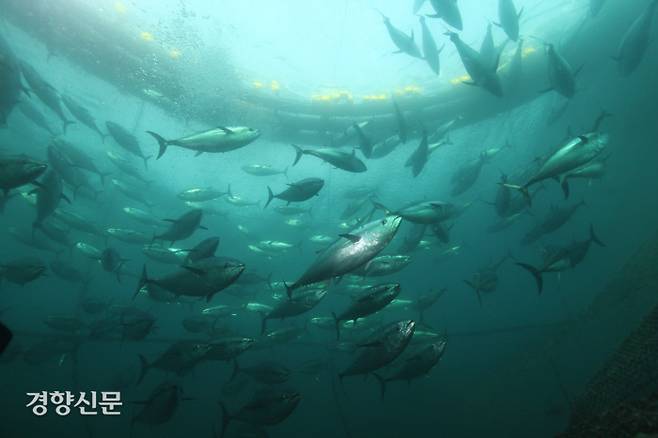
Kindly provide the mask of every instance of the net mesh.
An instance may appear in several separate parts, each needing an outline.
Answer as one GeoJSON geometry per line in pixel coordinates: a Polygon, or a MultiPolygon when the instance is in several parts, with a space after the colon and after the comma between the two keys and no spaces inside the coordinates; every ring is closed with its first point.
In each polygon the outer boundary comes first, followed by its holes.
{"type": "MultiPolygon", "coordinates": [[[[632,331],[588,383],[584,391],[574,403],[568,428],[562,437],[620,436],[635,436],[639,433],[655,433],[658,416],[658,376],[658,304],[654,304],[637,328],[632,331]]],[[[638,295],[658,297],[658,233],[654,238],[649,240],[628,261],[620,273],[597,298],[590,309],[591,315],[596,316],[604,308],[613,309],[623,301],[638,299],[638,295]]]]}

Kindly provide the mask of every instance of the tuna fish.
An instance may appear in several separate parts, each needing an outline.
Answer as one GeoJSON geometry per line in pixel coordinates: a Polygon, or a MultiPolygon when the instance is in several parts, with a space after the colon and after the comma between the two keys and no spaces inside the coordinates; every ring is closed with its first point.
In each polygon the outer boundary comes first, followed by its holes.
{"type": "Polygon", "coordinates": [[[422,224],[429,225],[448,220],[457,216],[459,212],[457,207],[452,204],[439,201],[426,201],[418,203],[413,203],[399,210],[393,211],[377,201],[372,201],[375,207],[383,210],[392,215],[398,216],[407,221],[417,224],[422,224]]]}
{"type": "Polygon", "coordinates": [[[557,230],[567,223],[580,207],[585,205],[585,201],[582,201],[573,205],[562,207],[551,206],[549,213],[542,222],[533,227],[523,238],[522,243],[527,244],[533,243],[544,235],[549,234],[557,230]]]}
{"type": "Polygon", "coordinates": [[[428,65],[436,75],[440,75],[440,59],[439,55],[444,48],[438,49],[435,41],[425,21],[425,17],[420,16],[419,20],[422,28],[423,55],[428,65]]]}
{"type": "Polygon", "coordinates": [[[364,266],[386,248],[395,235],[400,225],[401,217],[394,215],[388,215],[384,218],[369,223],[349,234],[342,235],[340,239],[323,251],[316,260],[296,282],[286,287],[289,295],[297,288],[342,276],[364,266]]]}
{"type": "Polygon", "coordinates": [[[423,130],[422,138],[417,148],[411,156],[410,155],[409,161],[413,176],[416,177],[421,173],[425,166],[428,160],[429,156],[428,141],[427,132],[423,130]]]}
{"type": "MultiPolygon", "coordinates": [[[[607,146],[609,138],[607,134],[601,133],[596,131],[570,139],[562,145],[544,161],[540,168],[525,184],[521,186],[510,184],[506,184],[506,186],[520,191],[526,199],[528,203],[531,203],[531,197],[528,188],[532,185],[547,179],[562,178],[569,173],[583,166],[599,157],[607,146]]],[[[608,114],[603,113],[599,120],[608,114]]]]}
{"type": "Polygon", "coordinates": [[[180,199],[184,201],[199,202],[205,202],[217,199],[228,194],[228,192],[223,192],[218,190],[211,187],[206,188],[192,188],[181,192],[176,196],[180,199]]]}
{"type": "Polygon", "coordinates": [[[347,309],[337,315],[333,314],[335,324],[337,341],[340,338],[340,329],[342,321],[353,321],[355,325],[357,320],[373,314],[383,309],[395,299],[400,294],[400,284],[396,283],[391,283],[387,284],[382,284],[370,287],[362,294],[357,297],[347,309]]]}
{"type": "Polygon", "coordinates": [[[148,169],[148,160],[153,156],[145,156],[135,136],[130,133],[127,129],[117,123],[111,121],[107,121],[106,126],[110,136],[113,138],[118,145],[131,154],[143,160],[145,168],[148,169]]]}
{"type": "Polygon", "coordinates": [[[541,92],[546,92],[554,90],[563,96],[569,99],[575,95],[576,91],[576,77],[580,70],[574,70],[568,62],[557,50],[553,44],[546,43],[545,47],[548,60],[548,77],[550,86],[541,92]]]}
{"type": "Polygon", "coordinates": [[[69,96],[62,96],[62,100],[64,104],[68,109],[71,114],[79,121],[86,126],[98,134],[103,142],[107,136],[107,134],[102,133],[97,126],[94,118],[87,109],[79,104],[69,96]]]}
{"type": "Polygon", "coordinates": [[[328,292],[327,288],[312,288],[296,294],[288,299],[283,301],[273,309],[269,313],[262,315],[261,331],[261,335],[265,333],[267,321],[271,319],[279,319],[281,320],[303,314],[311,310],[321,302],[328,292]]]}
{"type": "Polygon", "coordinates": [[[48,171],[40,182],[38,187],[35,191],[37,196],[37,200],[36,207],[37,213],[35,221],[33,223],[33,228],[37,228],[40,227],[44,220],[51,216],[58,206],[62,198],[68,202],[72,202],[63,193],[63,188],[62,181],[59,175],[52,170],[48,171]]]}
{"type": "Polygon", "coordinates": [[[519,37],[519,19],[523,12],[523,9],[517,13],[513,0],[499,0],[498,7],[499,19],[499,23],[497,23],[505,32],[512,41],[517,41],[519,37]]]}
{"type": "Polygon", "coordinates": [[[246,374],[254,380],[260,383],[270,385],[281,384],[287,382],[290,376],[291,372],[286,366],[279,363],[278,362],[268,361],[261,362],[255,365],[246,367],[242,366],[239,366],[237,361],[234,361],[234,368],[231,380],[235,379],[240,373],[246,374]]]}
{"type": "Polygon", "coordinates": [[[154,389],[147,400],[140,402],[133,402],[142,406],[140,410],[132,420],[131,427],[136,422],[148,425],[158,425],[168,422],[174,415],[180,403],[183,399],[183,392],[182,387],[172,383],[163,382],[154,389]]]}
{"type": "Polygon", "coordinates": [[[588,239],[581,241],[576,241],[565,247],[548,248],[544,255],[542,266],[536,267],[526,263],[517,263],[517,265],[528,271],[534,277],[537,287],[538,293],[541,294],[543,290],[543,274],[553,272],[561,272],[573,268],[583,260],[589,250],[591,243],[595,243],[600,246],[605,247],[604,243],[597,237],[592,226],[590,226],[590,234],[588,239]]]}
{"type": "Polygon", "coordinates": [[[189,211],[176,219],[165,219],[165,221],[171,223],[170,227],[162,233],[154,236],[154,239],[162,240],[171,242],[172,246],[177,241],[186,239],[193,235],[196,230],[200,228],[206,230],[208,230],[201,223],[203,215],[203,211],[199,209],[195,209],[189,211]]]}
{"type": "Polygon", "coordinates": [[[628,76],[635,71],[642,61],[650,42],[650,38],[651,28],[658,0],[652,0],[645,10],[633,23],[624,36],[620,45],[617,56],[614,58],[617,62],[622,76],[628,76]]]}
{"type": "Polygon", "coordinates": [[[264,208],[266,208],[275,198],[287,201],[288,205],[293,202],[303,202],[313,197],[318,195],[319,191],[324,187],[325,181],[319,178],[307,178],[296,182],[288,184],[288,188],[275,196],[271,189],[268,185],[268,199],[264,208]]]}
{"type": "Polygon", "coordinates": [[[261,390],[254,394],[250,401],[234,414],[229,414],[224,404],[220,402],[220,406],[223,414],[222,421],[222,429],[219,438],[223,438],[227,428],[232,421],[237,421],[249,424],[255,426],[271,426],[279,424],[289,417],[294,411],[301,400],[301,395],[295,391],[267,390],[261,390]]]}
{"type": "Polygon", "coordinates": [[[287,178],[288,167],[282,170],[273,167],[269,165],[259,164],[251,164],[249,165],[245,165],[241,167],[244,172],[254,176],[264,176],[285,175],[287,178]]]}
{"type": "Polygon", "coordinates": [[[191,371],[193,367],[201,361],[209,350],[209,344],[196,342],[196,341],[185,340],[179,341],[173,344],[154,361],[149,363],[144,356],[139,355],[141,368],[137,383],[138,384],[142,381],[150,369],[159,369],[166,372],[172,372],[180,376],[182,376],[191,371]]]}
{"type": "Polygon", "coordinates": [[[391,23],[390,19],[381,13],[385,26],[391,39],[397,48],[396,53],[405,53],[413,57],[422,58],[420,51],[414,40],[413,30],[409,36],[397,28],[391,23]]]}
{"type": "Polygon", "coordinates": [[[39,278],[44,275],[47,269],[43,262],[39,259],[35,257],[25,257],[0,263],[0,281],[5,280],[18,285],[22,286],[39,278]]]}
{"type": "Polygon", "coordinates": [[[337,168],[350,172],[357,173],[365,172],[367,169],[365,165],[356,155],[354,149],[351,153],[347,153],[334,148],[303,149],[296,145],[292,145],[295,149],[296,154],[293,166],[297,164],[303,155],[307,155],[314,156],[332,165],[337,168]]]}
{"type": "Polygon", "coordinates": [[[150,278],[144,265],[142,273],[134,295],[136,297],[143,287],[152,284],[162,288],[177,296],[187,296],[204,298],[209,301],[219,292],[234,283],[244,270],[245,266],[241,261],[224,257],[209,257],[191,264],[185,265],[179,270],[159,278],[150,278]]]}
{"type": "Polygon", "coordinates": [[[380,385],[382,399],[385,394],[387,382],[401,380],[409,383],[413,380],[426,376],[439,362],[443,355],[447,344],[447,340],[443,340],[424,347],[421,351],[406,359],[395,373],[388,377],[382,377],[375,373],[374,374],[380,385]]]}
{"type": "Polygon", "coordinates": [[[21,62],[21,69],[23,73],[23,76],[29,85],[32,92],[37,95],[42,102],[54,112],[55,112],[62,122],[64,134],[66,132],[68,125],[76,123],[67,119],[63,110],[60,97],[54,87],[44,80],[38,72],[30,65],[25,62],[21,62]]]}
{"type": "Polygon", "coordinates": [[[469,81],[463,81],[464,84],[478,86],[488,91],[492,94],[498,97],[503,97],[503,91],[500,79],[497,73],[500,56],[500,52],[496,54],[494,62],[485,59],[475,50],[462,41],[457,33],[453,32],[446,32],[455,46],[466,70],[470,77],[469,81]]]}
{"type": "Polygon", "coordinates": [[[429,16],[433,18],[440,18],[449,25],[459,30],[463,30],[463,23],[457,0],[429,0],[436,14],[429,16]]]}
{"type": "Polygon", "coordinates": [[[40,177],[48,169],[48,165],[31,159],[25,156],[0,156],[0,188],[6,198],[10,190],[16,188],[32,183],[40,177]]]}
{"type": "Polygon", "coordinates": [[[236,126],[238,127],[219,127],[193,134],[188,136],[173,140],[168,140],[152,131],[146,131],[158,141],[159,149],[157,159],[161,158],[166,151],[168,146],[175,146],[194,151],[196,152],[196,156],[206,153],[224,153],[238,149],[248,145],[260,137],[260,131],[249,127],[236,126]]]}
{"type": "Polygon", "coordinates": [[[56,134],[42,113],[28,100],[24,100],[19,103],[18,106],[19,111],[27,118],[34,123],[34,124],[50,134],[51,136],[55,136],[56,134]]]}
{"type": "Polygon", "coordinates": [[[372,338],[366,340],[358,345],[359,349],[357,357],[346,369],[339,373],[338,377],[342,381],[344,377],[369,374],[387,365],[397,358],[406,348],[411,340],[416,326],[415,322],[410,320],[403,320],[405,321],[394,322],[387,325],[378,330],[372,338]]]}

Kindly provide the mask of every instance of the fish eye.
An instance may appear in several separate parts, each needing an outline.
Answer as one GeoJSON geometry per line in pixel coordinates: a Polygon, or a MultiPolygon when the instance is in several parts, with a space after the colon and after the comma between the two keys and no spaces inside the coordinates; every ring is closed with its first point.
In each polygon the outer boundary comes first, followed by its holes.
{"type": "Polygon", "coordinates": [[[382,219],[382,225],[386,225],[387,224],[387,220],[386,219],[382,219]]]}

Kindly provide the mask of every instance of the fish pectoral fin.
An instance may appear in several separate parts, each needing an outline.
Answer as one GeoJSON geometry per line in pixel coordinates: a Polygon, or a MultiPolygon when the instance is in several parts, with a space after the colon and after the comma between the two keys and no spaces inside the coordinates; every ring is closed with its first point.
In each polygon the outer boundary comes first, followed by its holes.
{"type": "Polygon", "coordinates": [[[195,157],[197,157],[203,154],[205,152],[201,151],[197,151],[195,155],[195,157]]]}
{"type": "Polygon", "coordinates": [[[217,128],[223,131],[227,134],[234,134],[234,131],[226,127],[220,126],[217,128]]]}
{"type": "Polygon", "coordinates": [[[476,82],[470,81],[465,80],[461,82],[463,84],[473,86],[477,86],[476,82]]]}
{"type": "Polygon", "coordinates": [[[581,144],[587,144],[589,141],[588,137],[584,136],[585,135],[581,135],[577,137],[581,140],[581,144]]]}
{"type": "Polygon", "coordinates": [[[163,219],[163,221],[174,223],[177,221],[174,219],[163,219]]]}
{"type": "Polygon", "coordinates": [[[360,241],[361,239],[361,237],[356,235],[346,233],[344,234],[340,234],[339,236],[351,241],[352,243],[356,243],[360,241]]]}
{"type": "Polygon", "coordinates": [[[61,198],[65,200],[67,203],[71,204],[72,202],[65,194],[61,194],[61,198]]]}
{"type": "Polygon", "coordinates": [[[201,269],[190,266],[183,266],[181,267],[200,276],[207,274],[201,269]]]}
{"type": "Polygon", "coordinates": [[[540,94],[544,94],[549,92],[553,90],[553,87],[548,87],[548,88],[540,90],[538,93],[540,94]]]}
{"type": "Polygon", "coordinates": [[[358,348],[365,347],[378,347],[383,345],[383,343],[381,340],[377,340],[372,342],[371,342],[357,345],[358,348]]]}

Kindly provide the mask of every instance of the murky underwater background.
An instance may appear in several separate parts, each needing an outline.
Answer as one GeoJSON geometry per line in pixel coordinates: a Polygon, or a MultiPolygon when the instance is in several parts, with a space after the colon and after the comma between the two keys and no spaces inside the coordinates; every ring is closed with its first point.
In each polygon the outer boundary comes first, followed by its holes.
{"type": "Polygon", "coordinates": [[[489,24],[499,21],[498,1],[458,0],[464,31],[439,18],[424,18],[440,51],[439,76],[420,58],[398,52],[379,12],[423,49],[419,16],[432,16],[436,2],[393,1],[174,1],[24,2],[1,0],[0,18],[0,112],[7,120],[0,132],[1,159],[22,154],[62,174],[65,199],[35,228],[37,197],[46,198],[45,177],[11,187],[0,221],[0,318],[15,334],[0,360],[0,436],[221,436],[223,420],[219,401],[236,417],[246,405],[262,414],[275,394],[300,394],[301,402],[279,423],[231,420],[224,436],[398,437],[403,436],[554,436],[566,429],[574,401],[594,373],[655,301],[647,296],[593,310],[599,297],[639,246],[656,233],[658,51],[651,19],[648,44],[634,71],[622,75],[616,57],[638,19],[656,3],[648,0],[562,1],[516,0],[522,46],[493,24],[494,54],[489,66],[476,51],[473,59],[503,79],[503,96],[497,96],[465,72],[464,61],[445,32],[458,31],[462,41],[479,52],[489,24]],[[313,263],[340,245],[359,247],[363,224],[403,216],[395,236],[376,257],[396,256],[401,265],[375,276],[370,259],[353,274],[330,275],[314,285],[327,295],[303,315],[266,321],[270,336],[261,335],[262,316],[305,290],[287,291],[313,263]],[[531,205],[517,189],[499,184],[504,174],[511,185],[524,185],[563,144],[591,132],[609,136],[604,150],[586,164],[600,163],[602,172],[582,178],[570,176],[568,200],[560,184],[573,168],[530,186],[531,205]],[[68,417],[32,415],[27,392],[52,391],[122,391],[121,417],[81,417],[75,408],[68,417]],[[211,275],[190,258],[191,248],[211,236],[220,238],[216,255],[244,264],[244,271],[206,299],[188,287],[180,297],[157,280],[179,272],[196,279],[211,275]],[[363,350],[384,348],[380,337],[390,322],[414,320],[416,333],[398,358],[364,376],[337,377],[363,350]],[[148,130],[172,140],[219,126],[219,142],[249,126],[261,134],[233,151],[201,154],[170,144],[164,153],[148,130]],[[338,342],[332,313],[340,314],[359,296],[381,284],[400,284],[400,295],[380,311],[341,328],[338,342]],[[534,277],[518,263],[536,267],[574,242],[589,242],[583,260],[543,273],[541,295],[534,277]],[[550,88],[548,42],[563,54],[577,88],[569,98],[550,88]],[[429,346],[446,350],[426,374],[386,383],[383,399],[380,384],[429,346]],[[288,205],[304,211],[293,213],[282,198],[268,202],[268,186],[276,196],[308,177],[325,182],[315,197],[288,205]],[[352,172],[305,153],[296,165],[293,143],[308,151],[339,150],[362,161],[368,171],[352,172]],[[202,220],[191,236],[173,242],[154,239],[183,214],[201,208],[202,220]],[[419,225],[403,209],[421,203],[457,210],[450,217],[419,225]],[[70,124],[65,124],[27,81],[29,65],[49,86],[70,124]],[[176,344],[189,348],[177,356],[179,373],[150,367],[143,377],[140,355],[150,364],[176,344]],[[195,351],[235,339],[243,339],[249,347],[215,361],[195,351]],[[91,158],[99,173],[90,172],[64,153],[64,173],[52,162],[68,143],[91,158]],[[135,139],[147,163],[108,132],[107,120],[116,123],[135,139]],[[98,133],[72,114],[67,99],[86,109],[96,123],[98,133]],[[403,125],[408,137],[382,158],[374,156],[383,140],[401,137],[403,125]],[[554,229],[541,229],[551,213],[580,205],[554,229]],[[510,67],[518,46],[526,69],[518,82],[510,80],[510,67]],[[517,213],[500,213],[501,191],[521,203],[517,213]],[[22,286],[15,273],[29,263],[39,274],[22,286]],[[216,200],[189,201],[194,189],[214,189],[216,200]],[[174,384],[174,398],[154,403],[154,391],[174,384]],[[404,163],[424,154],[417,177],[404,163]],[[241,369],[263,364],[267,371],[234,373],[236,362],[241,369]],[[274,341],[278,329],[294,338],[274,341]],[[423,298],[439,297],[421,312],[423,298]],[[602,111],[612,114],[595,126],[602,111]],[[590,240],[592,229],[604,247],[590,240]]]}

